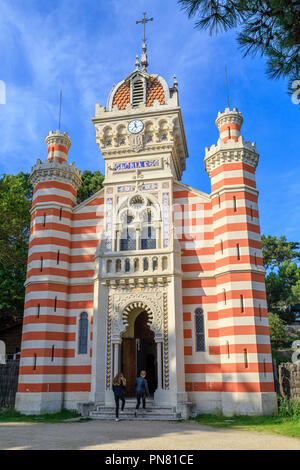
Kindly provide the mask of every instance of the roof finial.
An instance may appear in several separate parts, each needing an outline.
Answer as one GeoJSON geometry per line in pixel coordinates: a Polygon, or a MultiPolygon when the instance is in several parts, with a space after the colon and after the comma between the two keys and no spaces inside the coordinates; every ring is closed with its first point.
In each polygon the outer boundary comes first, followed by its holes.
{"type": "Polygon", "coordinates": [[[139,69],[140,64],[139,60],[139,56],[137,55],[136,54],[136,58],[135,65],[136,69],[139,69]]]}
{"type": "Polygon", "coordinates": [[[144,25],[144,35],[142,49],[143,52],[141,58],[141,63],[143,70],[147,71],[146,70],[146,68],[148,65],[147,56],[146,37],[145,33],[146,29],[146,23],[150,21],[153,21],[153,17],[151,18],[146,18],[146,12],[143,13],[144,17],[142,20],[136,21],[136,24],[141,23],[144,25]]]}
{"type": "Polygon", "coordinates": [[[143,52],[141,56],[141,63],[142,69],[146,71],[148,64],[147,56],[147,52],[146,43],[144,42],[142,46],[142,50],[143,52]]]}

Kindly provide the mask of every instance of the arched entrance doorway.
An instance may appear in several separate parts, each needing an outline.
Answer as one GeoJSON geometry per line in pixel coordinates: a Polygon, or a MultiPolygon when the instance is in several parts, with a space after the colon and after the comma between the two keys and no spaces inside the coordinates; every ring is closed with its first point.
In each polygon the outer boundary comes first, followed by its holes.
{"type": "Polygon", "coordinates": [[[154,338],[154,333],[150,328],[148,324],[148,314],[145,310],[132,317],[129,326],[122,336],[121,357],[121,369],[127,380],[127,387],[126,385],[127,396],[135,396],[135,380],[141,370],[145,370],[150,394],[153,394],[157,387],[157,369],[156,346],[154,338]]]}

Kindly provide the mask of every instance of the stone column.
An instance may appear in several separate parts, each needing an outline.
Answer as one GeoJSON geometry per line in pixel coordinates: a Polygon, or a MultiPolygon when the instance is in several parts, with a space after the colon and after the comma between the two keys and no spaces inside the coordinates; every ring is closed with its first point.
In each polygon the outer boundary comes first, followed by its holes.
{"type": "Polygon", "coordinates": [[[139,250],[141,249],[141,232],[140,228],[137,228],[136,231],[136,249],[139,250]]]}
{"type": "Polygon", "coordinates": [[[119,372],[119,356],[120,346],[120,342],[115,342],[113,343],[114,357],[113,376],[115,377],[119,372]]]}
{"type": "Polygon", "coordinates": [[[160,240],[160,228],[158,227],[156,227],[156,249],[159,249],[161,247],[160,240]]]}
{"type": "Polygon", "coordinates": [[[118,231],[120,230],[116,231],[116,251],[118,251],[119,253],[120,249],[120,231],[118,231]]]}
{"type": "Polygon", "coordinates": [[[162,356],[162,340],[158,340],[160,341],[156,341],[157,355],[157,389],[160,390],[162,389],[162,364],[161,360],[162,356]]]}

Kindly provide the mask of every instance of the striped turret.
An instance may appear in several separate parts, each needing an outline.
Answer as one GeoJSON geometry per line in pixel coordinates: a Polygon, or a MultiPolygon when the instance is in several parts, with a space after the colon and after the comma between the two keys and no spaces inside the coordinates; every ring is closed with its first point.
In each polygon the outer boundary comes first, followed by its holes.
{"type": "Polygon", "coordinates": [[[57,158],[59,162],[67,161],[68,153],[69,149],[71,145],[71,141],[67,133],[61,134],[59,129],[56,133],[50,132],[45,141],[48,149],[48,160],[52,162],[54,158],[57,158]]]}
{"type": "Polygon", "coordinates": [[[219,113],[216,123],[221,135],[218,144],[206,149],[205,167],[211,179],[212,220],[214,235],[216,294],[217,299],[216,328],[210,331],[210,336],[218,339],[219,345],[212,347],[211,354],[219,354],[222,373],[222,409],[225,414],[239,413],[258,414],[272,412],[276,407],[276,397],[274,391],[271,350],[270,345],[262,250],[258,211],[258,194],[255,181],[255,171],[259,158],[255,145],[245,141],[239,133],[243,118],[237,109],[231,110],[227,108],[224,113],[219,113]]]}
{"type": "Polygon", "coordinates": [[[18,392],[16,399],[16,407],[20,412],[40,413],[44,411],[55,411],[61,409],[66,384],[64,374],[65,363],[68,353],[68,343],[74,339],[75,333],[71,333],[68,315],[68,295],[70,272],[69,266],[70,258],[72,210],[76,203],[77,191],[81,183],[81,177],[73,162],[70,166],[67,162],[67,150],[72,144],[67,134],[60,135],[59,130],[56,134],[50,133],[46,139],[48,147],[53,152],[52,156],[43,162],[39,159],[32,168],[30,179],[33,186],[33,200],[31,214],[31,223],[25,296],[24,315],[18,392]]]}
{"type": "Polygon", "coordinates": [[[241,127],[243,120],[241,113],[235,108],[232,111],[227,107],[223,113],[219,112],[216,120],[216,124],[219,130],[220,136],[224,143],[231,139],[235,141],[238,141],[238,139],[241,134],[241,127]]]}

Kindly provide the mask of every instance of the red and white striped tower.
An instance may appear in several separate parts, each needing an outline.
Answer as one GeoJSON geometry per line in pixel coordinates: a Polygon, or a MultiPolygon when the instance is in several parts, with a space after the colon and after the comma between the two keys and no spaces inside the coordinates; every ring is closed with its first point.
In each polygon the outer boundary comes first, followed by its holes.
{"type": "Polygon", "coordinates": [[[254,143],[245,142],[240,132],[243,119],[241,113],[235,108],[231,111],[228,107],[223,113],[219,112],[216,123],[221,135],[217,144],[206,150],[205,167],[211,179],[211,192],[215,255],[217,307],[215,327],[209,331],[209,335],[219,340],[219,346],[215,346],[213,353],[220,355],[222,379],[222,409],[225,414],[268,414],[276,409],[276,396],[274,391],[272,361],[270,344],[260,230],[258,214],[258,194],[255,181],[255,171],[259,157],[254,143]]]}
{"type": "Polygon", "coordinates": [[[71,141],[67,133],[61,134],[58,129],[55,134],[51,130],[46,138],[46,142],[48,150],[48,160],[53,161],[54,158],[57,158],[59,162],[67,161],[68,156],[68,152],[71,145],[71,141]]]}
{"type": "Polygon", "coordinates": [[[219,130],[220,137],[224,143],[231,139],[237,142],[239,137],[241,134],[241,127],[243,122],[243,118],[240,112],[235,108],[232,111],[228,108],[226,108],[224,113],[219,112],[217,117],[216,124],[219,130]]]}
{"type": "Polygon", "coordinates": [[[60,410],[63,404],[63,397],[65,389],[65,361],[68,354],[68,347],[74,339],[75,333],[70,333],[67,308],[68,296],[72,209],[76,203],[77,191],[81,183],[81,176],[74,163],[68,165],[67,157],[71,142],[67,133],[62,134],[58,130],[55,134],[51,131],[47,137],[48,157],[44,162],[38,159],[31,171],[30,179],[34,189],[31,216],[31,226],[25,296],[24,315],[18,392],[16,398],[16,409],[24,413],[37,413],[60,410]]]}

